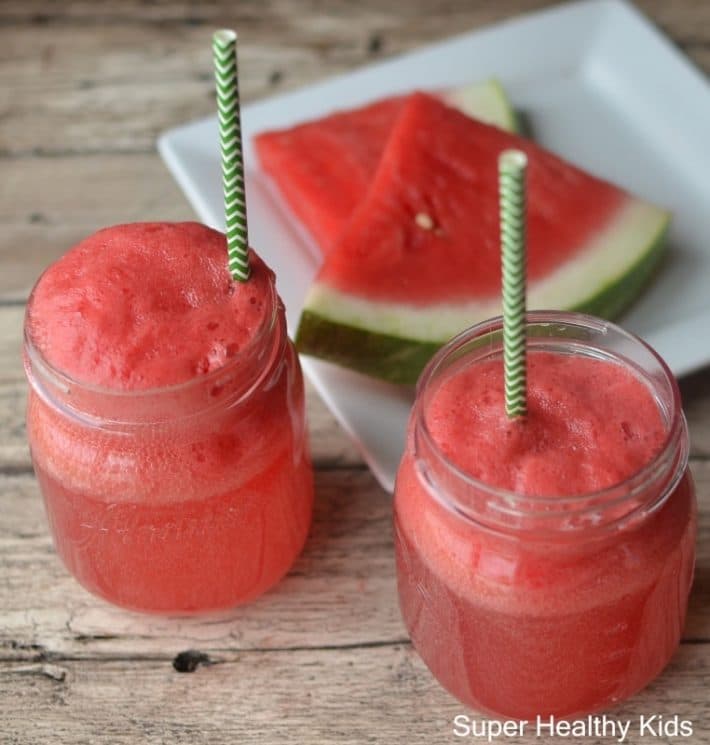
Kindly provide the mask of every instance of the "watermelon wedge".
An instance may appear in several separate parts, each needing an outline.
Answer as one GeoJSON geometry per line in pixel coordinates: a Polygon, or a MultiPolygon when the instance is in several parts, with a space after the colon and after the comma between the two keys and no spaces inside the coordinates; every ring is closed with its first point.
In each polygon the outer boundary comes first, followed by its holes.
{"type": "MultiPolygon", "coordinates": [[[[355,110],[341,112],[285,130],[266,132],[256,137],[255,145],[263,168],[275,182],[296,215],[312,234],[324,255],[335,242],[355,208],[366,195],[392,128],[404,105],[405,96],[385,99],[355,110]]],[[[491,80],[484,83],[470,85],[440,93],[440,98],[468,115],[512,131],[516,131],[516,118],[505,93],[497,81],[491,80]]]]}
{"type": "Polygon", "coordinates": [[[501,150],[515,146],[528,154],[528,307],[582,310],[612,318],[637,297],[660,259],[670,214],[582,171],[527,140],[468,118],[427,94],[414,94],[408,99],[394,127],[371,186],[334,249],[328,255],[308,295],[297,334],[298,350],[393,382],[413,383],[432,354],[448,339],[466,327],[500,313],[500,266],[497,187],[497,159],[501,150]]]}

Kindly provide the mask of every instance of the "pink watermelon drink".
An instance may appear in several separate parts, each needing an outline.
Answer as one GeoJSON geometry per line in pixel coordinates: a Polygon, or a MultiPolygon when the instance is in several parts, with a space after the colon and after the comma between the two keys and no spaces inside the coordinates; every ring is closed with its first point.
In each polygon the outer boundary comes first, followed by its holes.
{"type": "Polygon", "coordinates": [[[275,584],[288,570],[304,544],[310,524],[313,497],[312,476],[304,420],[304,391],[299,365],[285,331],[285,320],[271,271],[252,253],[252,276],[247,284],[237,286],[227,272],[224,235],[194,223],[125,225],[102,230],[79,244],[45,272],[34,289],[28,307],[25,331],[25,359],[30,388],[27,423],[32,455],[57,550],[69,570],[87,589],[121,606],[154,612],[195,612],[229,607],[251,600],[275,584]]]}
{"type": "Polygon", "coordinates": [[[498,715],[524,720],[540,715],[572,716],[606,708],[635,693],[661,672],[677,647],[683,627],[694,564],[695,496],[687,465],[688,438],[675,381],[663,363],[646,345],[617,328],[587,316],[539,313],[528,316],[528,413],[524,420],[511,420],[505,415],[499,321],[486,322],[457,337],[434,358],[422,377],[396,486],[395,523],[399,596],[402,612],[416,649],[441,683],[468,706],[498,715]]]}

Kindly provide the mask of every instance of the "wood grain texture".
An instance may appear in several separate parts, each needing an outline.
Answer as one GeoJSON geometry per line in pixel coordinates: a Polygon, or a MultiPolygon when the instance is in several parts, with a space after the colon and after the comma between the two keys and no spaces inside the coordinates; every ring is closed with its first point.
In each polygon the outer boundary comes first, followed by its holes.
{"type": "MultiPolygon", "coordinates": [[[[318,483],[314,529],[302,557],[283,583],[251,606],[210,619],[158,619],[119,611],[86,593],[68,576],[52,550],[24,435],[24,382],[20,354],[23,302],[40,271],[79,239],[103,225],[127,221],[193,219],[194,214],[153,150],[160,130],[214,112],[209,37],[214,26],[235,25],[241,32],[242,96],[246,101],[294,88],[466,30],[548,5],[547,0],[401,0],[397,2],[333,0],[148,0],[100,1],[4,0],[0,5],[0,506],[0,742],[12,745],[106,743],[236,743],[452,743],[451,721],[463,709],[435,683],[407,641],[396,604],[389,500],[363,466],[360,456],[311,389],[308,393],[308,415],[318,483]],[[191,648],[208,657],[192,674],[179,673],[172,667],[177,655],[191,648]]],[[[707,691],[710,680],[710,376],[706,370],[681,383],[693,444],[693,465],[701,505],[698,567],[683,643],[667,673],[613,715],[623,719],[645,713],[680,714],[696,721],[692,745],[710,744],[707,691]]],[[[638,3],[703,70],[710,71],[710,3],[693,0],[643,0],[638,3]]],[[[557,745],[562,739],[504,739],[506,743],[557,745]]],[[[639,738],[632,730],[631,745],[664,742],[663,738],[639,738]]]]}
{"type": "Polygon", "coordinates": [[[195,220],[193,211],[158,157],[152,154],[79,156],[68,156],[45,158],[0,159],[2,174],[0,182],[0,301],[20,301],[26,299],[34,282],[44,268],[80,240],[101,227],[124,222],[159,220],[195,220]]]}
{"type": "MultiPolygon", "coordinates": [[[[473,28],[549,5],[545,0],[502,0],[494,3],[453,0],[433,4],[425,0],[392,2],[333,0],[327,4],[303,0],[275,0],[232,3],[156,3],[146,1],[81,3],[15,2],[0,3],[0,32],[3,40],[0,88],[14,91],[0,118],[0,154],[23,156],[42,154],[152,151],[156,135],[171,125],[214,112],[209,34],[214,27],[229,25],[240,30],[240,88],[244,102],[286,90],[473,28]]],[[[706,2],[648,0],[638,4],[670,32],[702,69],[710,70],[709,26],[706,2]]]]}
{"type": "MultiPolygon", "coordinates": [[[[435,683],[410,645],[331,651],[318,650],[225,654],[190,674],[178,674],[167,660],[64,661],[47,670],[40,665],[28,670],[27,664],[7,665],[0,676],[0,721],[6,722],[3,733],[6,745],[99,743],[107,745],[162,744],[199,745],[269,743],[273,745],[352,745],[406,743],[410,745],[436,745],[455,742],[485,743],[478,738],[457,738],[452,735],[453,717],[466,712],[435,683]]],[[[707,722],[697,715],[707,707],[707,679],[710,672],[710,646],[694,647],[682,647],[663,676],[629,702],[608,714],[621,720],[632,719],[633,726],[627,745],[654,745],[678,742],[707,745],[710,741],[707,722]],[[671,711],[694,721],[695,731],[692,740],[638,737],[638,716],[671,711]]],[[[615,742],[613,738],[583,740],[527,736],[497,739],[505,745],[539,745],[580,742],[598,745],[615,742]]]]}

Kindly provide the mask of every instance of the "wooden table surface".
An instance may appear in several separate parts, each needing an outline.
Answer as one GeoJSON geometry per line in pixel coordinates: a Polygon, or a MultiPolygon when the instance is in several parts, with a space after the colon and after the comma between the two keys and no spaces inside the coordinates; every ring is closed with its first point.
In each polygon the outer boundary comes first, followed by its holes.
{"type": "MultiPolygon", "coordinates": [[[[239,28],[242,99],[250,100],[280,92],[449,35],[546,5],[544,0],[334,1],[300,0],[65,2],[46,0],[2,0],[0,16],[0,743],[433,743],[459,741],[452,734],[452,718],[465,710],[436,684],[410,645],[396,603],[389,499],[312,390],[307,399],[317,490],[314,528],[302,558],[277,589],[246,608],[209,621],[148,618],[117,610],[92,597],[68,576],[53,551],[26,444],[23,419],[25,394],[20,345],[24,300],[39,271],[79,239],[102,226],[126,221],[192,219],[193,213],[156,154],[154,140],[163,129],[214,111],[209,39],[212,29],[225,25],[239,28]]],[[[692,437],[692,468],[697,481],[701,513],[697,573],[684,640],[669,669],[645,691],[611,714],[621,719],[654,713],[693,719],[695,731],[690,743],[710,743],[708,712],[710,662],[710,370],[681,382],[692,437]]],[[[710,3],[705,0],[645,0],[639,4],[703,70],[710,70],[710,3]]],[[[639,737],[633,726],[628,743],[677,741],[639,737]]],[[[572,742],[510,738],[504,742],[572,742]]]]}

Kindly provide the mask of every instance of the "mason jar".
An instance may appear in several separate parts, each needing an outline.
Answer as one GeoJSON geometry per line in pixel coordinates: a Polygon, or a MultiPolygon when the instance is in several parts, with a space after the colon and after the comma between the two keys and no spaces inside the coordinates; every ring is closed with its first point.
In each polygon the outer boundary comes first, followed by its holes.
{"type": "Polygon", "coordinates": [[[427,417],[432,398],[441,383],[463,366],[467,369],[502,356],[500,318],[482,323],[456,337],[433,358],[420,379],[408,431],[407,445],[396,479],[394,514],[398,590],[402,614],[414,645],[429,669],[445,688],[469,707],[497,716],[533,720],[537,715],[567,717],[606,709],[639,691],[663,670],[680,642],[693,574],[696,515],[694,487],[688,468],[689,439],[676,382],[663,360],[640,339],[605,321],[578,314],[539,312],[527,314],[528,355],[543,351],[559,355],[580,355],[623,366],[648,387],[659,408],[666,438],[654,458],[619,484],[591,493],[532,496],[486,484],[452,462],[432,435],[427,417]]]}
{"type": "Polygon", "coordinates": [[[120,606],[143,611],[166,613],[192,613],[228,608],[249,601],[272,587],[289,569],[304,545],[312,518],[313,480],[305,423],[303,382],[298,359],[287,335],[283,309],[272,279],[262,324],[247,345],[218,368],[173,386],[135,390],[112,390],[77,381],[43,357],[32,337],[33,295],[29,301],[25,324],[24,357],[29,389],[27,428],[32,457],[56,549],[70,573],[88,590],[120,606]]]}

